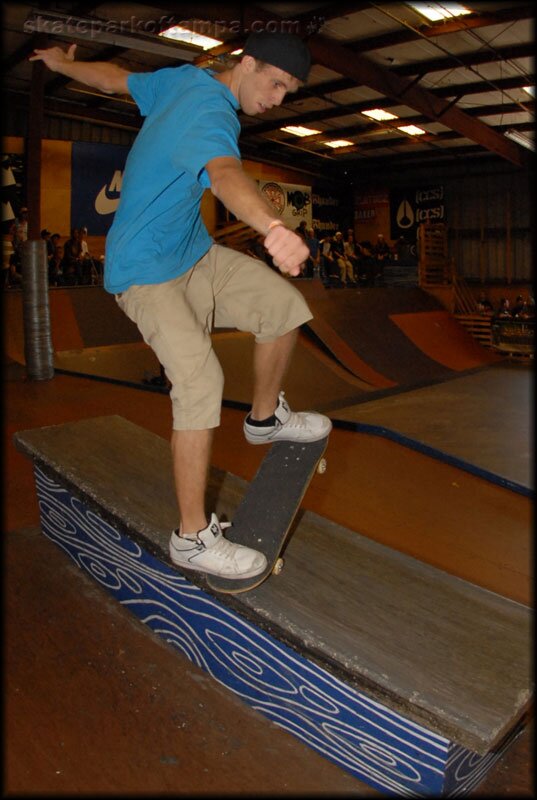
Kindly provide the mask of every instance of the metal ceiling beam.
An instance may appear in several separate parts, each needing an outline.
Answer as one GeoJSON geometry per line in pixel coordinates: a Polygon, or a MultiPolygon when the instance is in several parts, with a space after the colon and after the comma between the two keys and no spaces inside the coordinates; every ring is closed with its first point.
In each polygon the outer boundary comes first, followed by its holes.
{"type": "Polygon", "coordinates": [[[357,84],[365,85],[386,96],[399,101],[423,114],[433,121],[439,120],[445,125],[518,166],[523,166],[526,162],[521,149],[481,121],[472,118],[456,107],[452,107],[443,99],[416,85],[410,86],[409,82],[385,68],[333,41],[319,35],[314,35],[308,42],[314,60],[335,71],[356,81],[357,84]]]}
{"type": "Polygon", "coordinates": [[[430,38],[437,37],[458,31],[462,31],[472,28],[477,28],[506,23],[523,19],[533,18],[535,14],[533,3],[506,9],[499,9],[490,13],[479,13],[458,18],[448,19],[428,24],[424,23],[413,28],[407,27],[373,37],[346,43],[355,52],[364,52],[388,48],[418,40],[423,37],[430,38]]]}
{"type": "Polygon", "coordinates": [[[94,17],[79,18],[72,14],[67,14],[49,10],[45,11],[35,11],[30,14],[24,24],[24,32],[31,34],[40,32],[71,40],[75,39],[101,43],[158,55],[164,55],[179,61],[192,62],[198,53],[198,49],[189,45],[178,44],[172,40],[164,40],[155,35],[147,34],[134,31],[126,33],[122,32],[121,22],[116,20],[110,20],[94,17]]]}
{"type": "MultiPolygon", "coordinates": [[[[355,52],[366,52],[386,48],[392,48],[397,45],[415,41],[422,37],[433,38],[459,30],[484,27],[534,17],[534,3],[506,9],[501,9],[491,13],[482,13],[464,17],[462,20],[447,20],[429,24],[422,24],[415,31],[410,28],[401,29],[378,36],[363,38],[346,44],[355,52]]],[[[306,37],[317,32],[320,27],[329,20],[371,8],[374,4],[367,2],[335,2],[286,18],[297,22],[297,33],[306,37]]],[[[242,46],[246,37],[245,31],[251,27],[252,20],[266,21],[270,16],[273,22],[279,15],[254,7],[244,10],[243,29],[239,35],[208,53],[201,54],[194,62],[199,66],[206,65],[214,59],[242,46]]]]}
{"type": "Polygon", "coordinates": [[[469,67],[489,63],[494,63],[521,58],[533,58],[535,49],[534,42],[495,48],[494,53],[488,49],[477,52],[466,53],[443,57],[425,62],[416,62],[395,67],[391,70],[401,77],[414,75],[423,68],[428,73],[463,67],[469,67]]]}
{"type": "MultiPolygon", "coordinates": [[[[533,54],[533,46],[526,44],[521,45],[515,45],[508,48],[499,48],[494,54],[489,51],[462,55],[456,57],[463,62],[463,66],[468,67],[512,59],[528,57],[533,54]]],[[[293,102],[315,96],[332,94],[355,87],[357,83],[349,78],[339,78],[306,87],[298,91],[293,97],[293,102]]],[[[398,67],[390,67],[390,71],[401,76],[415,76],[419,70],[427,74],[454,68],[454,59],[443,58],[421,62],[415,62],[398,67]]],[[[533,73],[513,80],[521,82],[517,85],[526,85],[534,79],[533,73]]],[[[449,87],[440,87],[431,91],[437,95],[449,96],[449,87]]],[[[467,90],[473,92],[472,86],[477,86],[477,82],[473,84],[461,84],[453,88],[454,93],[464,87],[471,87],[467,90]]],[[[482,88],[475,91],[487,91],[488,82],[483,81],[482,88]]],[[[496,86],[500,81],[495,81],[496,86]]]]}
{"type": "MultiPolygon", "coordinates": [[[[99,109],[89,109],[87,105],[60,100],[48,97],[44,110],[44,115],[49,116],[69,118],[113,127],[117,127],[134,131],[138,131],[142,124],[142,119],[139,114],[127,114],[99,109]]],[[[9,103],[10,107],[28,108],[28,95],[24,93],[7,89],[5,92],[5,96],[9,103]]]]}
{"type": "MultiPolygon", "coordinates": [[[[40,46],[39,43],[40,39],[36,32],[30,38],[21,45],[7,58],[2,63],[4,74],[24,61],[34,52],[35,48],[40,46]]],[[[97,4],[92,2],[90,3],[78,3],[73,8],[72,13],[76,15],[79,13],[90,13],[97,4]]]]}
{"type": "MultiPolygon", "coordinates": [[[[362,102],[340,107],[333,107],[319,111],[301,114],[294,117],[287,117],[262,123],[250,125],[242,129],[242,136],[261,135],[275,131],[286,125],[293,124],[307,124],[311,122],[322,121],[333,118],[357,115],[377,104],[370,101],[360,101],[362,102]]],[[[468,116],[490,116],[496,114],[504,114],[521,113],[520,105],[516,103],[503,103],[494,105],[479,106],[469,109],[465,112],[468,116]]],[[[409,117],[401,118],[401,123],[425,123],[430,120],[429,116],[422,114],[409,117]]],[[[339,127],[332,130],[325,131],[315,137],[308,137],[308,141],[313,141],[317,138],[333,133],[339,135],[343,132],[339,127]]],[[[397,101],[379,103],[381,108],[388,109],[395,105],[400,105],[397,101]]],[[[364,121],[361,126],[355,126],[357,130],[361,129],[365,130],[370,129],[370,123],[364,121]]],[[[534,108],[534,101],[526,101],[525,105],[530,113],[534,108]]],[[[345,125],[345,129],[353,127],[345,125]]]]}
{"type": "MultiPolygon", "coordinates": [[[[417,137],[410,137],[392,129],[397,135],[372,141],[360,141],[351,146],[333,151],[328,146],[322,150],[311,149],[312,140],[320,141],[322,135],[301,140],[302,144],[298,146],[296,138],[290,139],[263,139],[273,145],[279,145],[283,151],[285,147],[294,147],[303,153],[320,154],[330,157],[340,165],[346,164],[349,160],[346,156],[353,153],[358,153],[369,156],[375,150],[398,148],[405,147],[410,148],[426,144],[431,145],[427,152],[433,149],[442,154],[447,151],[445,147],[437,147],[441,142],[452,141],[460,138],[460,134],[452,131],[417,137]]],[[[495,129],[500,133],[513,129],[523,131],[533,130],[533,123],[518,123],[499,126],[495,129]]],[[[465,148],[472,147],[476,149],[475,145],[459,145],[451,150],[465,151],[465,148]]],[[[337,134],[342,137],[353,134],[350,131],[346,133],[343,129],[338,129],[337,134]]],[[[371,132],[372,125],[368,125],[364,131],[364,135],[371,132]]],[[[422,117],[415,117],[415,122],[422,117]]]]}
{"type": "MultiPolygon", "coordinates": [[[[280,30],[293,33],[305,38],[319,31],[326,22],[346,14],[358,12],[371,7],[371,3],[357,0],[340,0],[336,2],[322,4],[306,12],[283,14],[258,7],[244,4],[241,12],[240,31],[236,30],[235,24],[226,26],[222,22],[221,33],[230,32],[234,35],[221,45],[211,49],[209,52],[200,54],[193,62],[200,67],[206,67],[216,60],[243,46],[249,32],[253,30],[261,23],[272,25],[269,29],[276,30],[273,26],[279,22],[280,30]]],[[[226,16],[220,12],[219,19],[226,16]]]]}
{"type": "MultiPolygon", "coordinates": [[[[328,119],[358,113],[371,107],[373,101],[364,101],[348,104],[339,104],[327,97],[326,100],[335,104],[331,107],[311,112],[300,113],[291,119],[265,121],[247,129],[253,132],[260,133],[276,130],[283,124],[300,124],[328,119]]],[[[315,85],[308,89],[301,90],[288,99],[288,103],[295,103],[301,100],[332,93],[345,89],[357,87],[356,81],[349,78],[343,78],[337,80],[315,85]]],[[[430,90],[431,94],[441,97],[451,97],[458,94],[470,94],[489,91],[493,90],[487,82],[460,84],[440,87],[430,90]]],[[[531,75],[495,80],[495,89],[506,89],[520,87],[534,80],[533,72],[531,75]]],[[[400,102],[377,99],[375,105],[387,109],[400,102]]],[[[487,63],[498,60],[488,53],[486,61],[482,61],[483,54],[475,54],[478,63],[487,63]]],[[[526,56],[527,45],[517,46],[517,56],[500,53],[502,58],[515,57],[520,57],[519,48],[523,48],[526,56]]],[[[415,75],[418,69],[418,65],[406,65],[404,69],[411,75],[415,75]]],[[[432,62],[424,62],[421,66],[428,73],[435,70],[430,69],[432,62]]],[[[390,73],[401,74],[397,69],[390,68],[390,73]]],[[[444,63],[443,70],[448,67],[444,63]]]]}

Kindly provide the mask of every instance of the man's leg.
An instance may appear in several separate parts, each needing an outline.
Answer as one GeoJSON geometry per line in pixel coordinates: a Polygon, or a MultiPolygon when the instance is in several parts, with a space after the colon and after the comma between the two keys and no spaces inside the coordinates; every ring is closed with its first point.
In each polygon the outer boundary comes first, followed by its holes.
{"type": "Polygon", "coordinates": [[[256,343],[254,351],[254,390],[251,414],[251,418],[258,420],[264,420],[273,415],[278,403],[278,398],[297,338],[297,328],[271,342],[256,343]]]}
{"type": "Polygon", "coordinates": [[[211,513],[208,521],[205,511],[205,498],[213,429],[193,430],[176,430],[172,434],[173,465],[177,496],[181,519],[180,529],[172,532],[169,544],[169,551],[172,562],[183,568],[231,578],[247,578],[256,576],[265,570],[267,563],[265,555],[248,547],[233,543],[222,536],[222,527],[215,513],[211,513]]]}
{"type": "Polygon", "coordinates": [[[181,533],[194,533],[206,527],[207,523],[205,500],[213,434],[213,429],[206,430],[173,430],[171,442],[175,486],[181,521],[181,533]]]}
{"type": "Polygon", "coordinates": [[[244,434],[248,442],[254,444],[268,443],[278,439],[290,441],[316,441],[329,434],[331,423],[327,417],[313,412],[292,412],[283,396],[282,385],[297,338],[299,328],[311,318],[311,313],[300,291],[286,280],[258,261],[215,244],[211,252],[216,260],[219,279],[215,296],[217,300],[214,323],[215,328],[230,327],[252,333],[255,337],[254,362],[254,387],[251,410],[244,422],[244,434]]]}
{"type": "Polygon", "coordinates": [[[332,426],[330,419],[323,415],[311,412],[293,413],[284,399],[281,389],[283,381],[297,337],[298,329],[294,329],[269,343],[256,343],[254,353],[254,394],[252,408],[244,423],[244,431],[247,441],[253,444],[261,444],[278,440],[309,442],[318,440],[327,436],[332,426]]]}

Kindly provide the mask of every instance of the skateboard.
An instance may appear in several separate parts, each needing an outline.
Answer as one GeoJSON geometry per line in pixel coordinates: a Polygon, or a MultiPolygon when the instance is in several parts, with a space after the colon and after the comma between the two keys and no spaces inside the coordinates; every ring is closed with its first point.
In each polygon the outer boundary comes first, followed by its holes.
{"type": "Polygon", "coordinates": [[[323,457],[328,440],[328,435],[320,441],[306,443],[282,441],[273,444],[261,464],[233,518],[233,523],[226,535],[230,541],[251,547],[264,553],[268,563],[265,571],[254,577],[239,579],[210,575],[206,575],[208,586],[215,591],[233,594],[251,590],[260,584],[273,573],[278,574],[283,567],[282,553],[293,522],[304,495],[316,471],[322,473],[326,470],[326,462],[323,457]]]}

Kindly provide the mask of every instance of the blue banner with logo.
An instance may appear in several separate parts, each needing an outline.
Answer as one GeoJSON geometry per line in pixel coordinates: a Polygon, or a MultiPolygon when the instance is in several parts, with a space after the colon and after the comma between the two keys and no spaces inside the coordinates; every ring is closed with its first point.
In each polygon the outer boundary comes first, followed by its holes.
{"type": "Polygon", "coordinates": [[[71,211],[71,228],[87,227],[89,235],[106,235],[112,223],[120,198],[123,173],[127,156],[130,148],[126,146],[96,143],[74,142],[72,146],[71,211]]]}

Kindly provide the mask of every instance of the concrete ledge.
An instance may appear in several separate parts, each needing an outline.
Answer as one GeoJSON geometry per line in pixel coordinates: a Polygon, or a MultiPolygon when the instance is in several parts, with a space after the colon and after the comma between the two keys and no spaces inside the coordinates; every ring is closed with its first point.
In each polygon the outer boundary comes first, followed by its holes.
{"type": "MultiPolygon", "coordinates": [[[[34,461],[43,532],[111,593],[167,641],[262,713],[362,780],[386,792],[415,795],[465,793],[476,787],[518,731],[531,700],[530,654],[531,618],[528,609],[382,546],[308,511],[302,515],[287,549],[285,572],[250,593],[235,597],[210,594],[202,577],[183,575],[168,563],[167,546],[170,531],[177,521],[168,442],[118,417],[103,417],[15,434],[16,446],[34,461]]],[[[219,513],[231,517],[247,486],[243,480],[216,470],[211,475],[211,497],[219,513]]]]}

